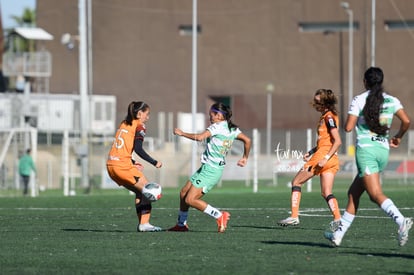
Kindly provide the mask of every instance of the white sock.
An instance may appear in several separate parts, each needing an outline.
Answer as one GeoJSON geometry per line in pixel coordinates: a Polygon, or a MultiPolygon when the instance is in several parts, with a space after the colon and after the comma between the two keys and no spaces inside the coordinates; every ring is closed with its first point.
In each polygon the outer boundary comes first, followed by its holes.
{"type": "Polygon", "coordinates": [[[187,224],[188,212],[189,211],[182,211],[180,210],[178,215],[178,219],[177,224],[180,226],[185,226],[187,224]]]}
{"type": "Polygon", "coordinates": [[[220,217],[221,217],[222,213],[217,209],[211,206],[212,205],[207,205],[206,209],[203,212],[212,217],[216,219],[220,217]]]}
{"type": "Polygon", "coordinates": [[[399,225],[397,226],[401,226],[404,220],[404,216],[400,213],[399,209],[395,206],[391,199],[387,199],[381,204],[381,208],[391,219],[399,225]]]}
{"type": "Polygon", "coordinates": [[[338,237],[342,239],[345,234],[351,225],[355,217],[356,216],[345,211],[341,217],[340,221],[340,225],[334,234],[336,238],[338,237]]]}

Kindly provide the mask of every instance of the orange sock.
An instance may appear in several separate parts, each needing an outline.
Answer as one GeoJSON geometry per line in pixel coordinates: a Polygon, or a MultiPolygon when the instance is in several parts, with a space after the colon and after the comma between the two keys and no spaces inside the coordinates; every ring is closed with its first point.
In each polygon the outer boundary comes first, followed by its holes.
{"type": "Polygon", "coordinates": [[[294,186],[293,188],[292,186],[291,201],[291,210],[292,212],[291,217],[296,218],[298,218],[299,214],[299,209],[301,197],[301,187],[294,186]]]}
{"type": "Polygon", "coordinates": [[[341,218],[340,211],[337,200],[333,194],[327,196],[326,200],[330,209],[332,214],[333,214],[334,220],[339,220],[341,218]]]}

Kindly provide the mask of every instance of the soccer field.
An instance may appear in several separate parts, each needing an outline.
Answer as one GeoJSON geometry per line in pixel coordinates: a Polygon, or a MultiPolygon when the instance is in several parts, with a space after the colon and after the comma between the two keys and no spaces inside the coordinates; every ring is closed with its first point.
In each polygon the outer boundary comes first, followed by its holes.
{"type": "MultiPolygon", "coordinates": [[[[195,210],[190,210],[189,220],[190,232],[136,232],[136,218],[132,195],[122,189],[116,190],[94,190],[88,195],[82,194],[72,197],[64,197],[56,191],[45,191],[36,198],[12,197],[0,197],[1,242],[0,255],[1,274],[334,274],[350,274],[354,273],[375,274],[408,274],[414,272],[414,230],[410,235],[410,239],[406,246],[400,248],[397,243],[397,226],[364,195],[361,202],[359,215],[339,248],[333,248],[322,236],[331,218],[325,202],[320,195],[318,184],[314,182],[313,192],[302,194],[300,227],[284,228],[277,226],[276,221],[289,215],[290,189],[285,186],[262,186],[256,194],[243,184],[224,184],[222,188],[215,188],[204,198],[212,205],[229,211],[231,215],[227,231],[218,235],[215,220],[195,210]]],[[[178,207],[178,189],[164,189],[164,198],[153,204],[152,223],[166,229],[175,224],[178,207]]],[[[384,186],[384,191],[396,204],[406,216],[414,216],[414,185],[388,184],[384,186]]],[[[345,207],[347,183],[339,183],[334,187],[341,209],[345,207]]]]}

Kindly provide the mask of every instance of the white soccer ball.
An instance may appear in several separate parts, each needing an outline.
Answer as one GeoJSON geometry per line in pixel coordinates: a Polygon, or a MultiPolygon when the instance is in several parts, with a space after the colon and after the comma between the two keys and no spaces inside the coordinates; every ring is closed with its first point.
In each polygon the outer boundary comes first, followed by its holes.
{"type": "Polygon", "coordinates": [[[142,191],[142,193],[149,201],[154,202],[158,200],[162,197],[162,186],[157,183],[147,183],[144,187],[142,191]]]}

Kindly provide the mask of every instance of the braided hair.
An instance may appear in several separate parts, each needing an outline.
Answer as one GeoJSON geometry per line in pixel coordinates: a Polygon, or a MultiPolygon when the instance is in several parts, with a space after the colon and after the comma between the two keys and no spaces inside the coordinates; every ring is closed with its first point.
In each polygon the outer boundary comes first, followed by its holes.
{"type": "Polygon", "coordinates": [[[127,115],[124,120],[123,122],[127,124],[128,125],[132,125],[132,121],[137,118],[137,115],[139,111],[146,111],[149,107],[149,105],[141,101],[132,101],[128,106],[127,115]]]}
{"type": "Polygon", "coordinates": [[[382,85],[384,76],[383,72],[380,68],[376,67],[371,67],[364,73],[364,81],[365,87],[369,90],[369,94],[366,100],[365,105],[363,109],[363,115],[364,119],[370,130],[381,136],[385,136],[389,129],[389,127],[380,123],[380,114],[384,101],[384,97],[383,95],[384,89],[382,85]]]}
{"type": "Polygon", "coordinates": [[[224,117],[228,124],[229,129],[230,131],[233,129],[237,128],[238,126],[232,122],[231,118],[232,116],[232,112],[230,108],[226,105],[220,102],[217,102],[211,106],[210,110],[216,113],[221,113],[224,117]]]}

